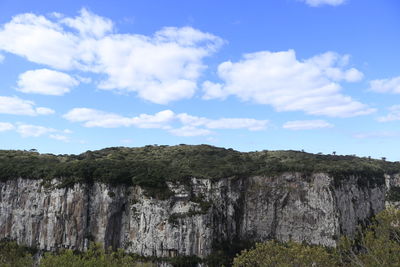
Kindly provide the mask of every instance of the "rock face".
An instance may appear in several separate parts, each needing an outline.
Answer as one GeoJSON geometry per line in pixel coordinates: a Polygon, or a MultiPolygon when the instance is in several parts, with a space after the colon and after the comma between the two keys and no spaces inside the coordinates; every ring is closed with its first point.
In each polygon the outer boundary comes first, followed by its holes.
{"type": "MultiPolygon", "coordinates": [[[[400,174],[395,174],[393,175],[385,175],[385,181],[387,190],[390,195],[390,190],[399,190],[400,188],[400,174]]],[[[389,197],[389,198],[386,199],[385,205],[388,209],[388,207],[393,207],[399,209],[400,209],[400,199],[396,199],[394,200],[389,197]]]]}
{"type": "Polygon", "coordinates": [[[52,187],[44,186],[40,180],[15,179],[0,183],[0,239],[7,238],[16,240],[20,243],[46,250],[53,250],[59,248],[86,249],[90,241],[101,242],[107,247],[122,248],[127,251],[147,256],[168,257],[178,255],[194,255],[205,257],[211,253],[215,244],[241,241],[261,241],[273,238],[282,241],[293,240],[335,247],[335,240],[342,234],[354,235],[357,224],[385,208],[385,184],[378,186],[359,186],[356,177],[349,177],[339,184],[334,185],[332,178],[323,173],[308,175],[297,173],[285,173],[276,177],[267,177],[227,178],[216,181],[192,178],[185,184],[167,184],[173,194],[165,200],[148,197],[141,187],[112,186],[98,183],[90,184],[77,184],[68,188],[57,188],[58,180],[52,180],[52,187]]]}

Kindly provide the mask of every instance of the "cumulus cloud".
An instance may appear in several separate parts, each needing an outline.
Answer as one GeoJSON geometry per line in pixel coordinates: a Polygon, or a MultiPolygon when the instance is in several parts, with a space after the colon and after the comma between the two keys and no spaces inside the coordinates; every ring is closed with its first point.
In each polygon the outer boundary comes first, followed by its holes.
{"type": "Polygon", "coordinates": [[[35,107],[35,103],[32,101],[22,99],[15,96],[11,97],[4,96],[0,96],[0,114],[24,115],[34,116],[39,115],[48,115],[54,113],[54,110],[48,108],[42,107],[35,107]]]}
{"type": "Polygon", "coordinates": [[[79,41],[77,37],[71,33],[64,32],[60,25],[49,20],[43,16],[39,16],[31,13],[25,13],[13,17],[11,21],[5,24],[0,31],[0,49],[26,58],[29,61],[50,66],[61,69],[70,69],[79,64],[78,58],[74,55],[79,52],[76,50],[79,41]]]}
{"type": "Polygon", "coordinates": [[[13,130],[15,129],[14,125],[10,123],[4,122],[0,122],[0,132],[8,131],[13,130]]]}
{"type": "Polygon", "coordinates": [[[266,120],[259,120],[247,118],[232,118],[210,119],[203,117],[192,116],[185,113],[181,113],[177,114],[170,110],[161,111],[153,115],[145,114],[141,114],[135,117],[128,117],[88,108],[74,108],[63,116],[66,119],[72,122],[80,122],[86,127],[100,127],[107,128],[126,127],[151,128],[164,129],[175,135],[182,136],[193,136],[208,135],[214,133],[210,130],[217,129],[246,129],[252,131],[265,130],[269,121],[266,120]],[[181,125],[177,128],[173,128],[177,124],[181,125]]]}
{"type": "Polygon", "coordinates": [[[135,126],[139,128],[168,128],[168,123],[174,119],[174,114],[171,110],[166,110],[159,112],[154,115],[142,114],[136,117],[125,117],[112,113],[105,112],[93,109],[85,108],[74,108],[63,116],[66,119],[73,122],[82,122],[85,127],[96,127],[109,128],[126,127],[135,126]]]}
{"type": "Polygon", "coordinates": [[[208,99],[218,98],[223,99],[231,95],[235,96],[244,101],[250,101],[261,104],[271,105],[278,111],[301,111],[313,115],[324,115],[334,117],[348,117],[373,113],[375,110],[341,93],[341,86],[338,82],[355,82],[363,79],[363,73],[353,68],[345,68],[349,56],[341,56],[333,52],[329,52],[301,61],[297,59],[294,50],[279,52],[264,51],[244,55],[243,59],[238,62],[227,61],[218,66],[218,75],[223,82],[215,83],[206,80],[203,84],[204,94],[203,98],[208,99]]]}
{"type": "Polygon", "coordinates": [[[76,18],[66,18],[59,14],[50,18],[30,13],[17,15],[0,30],[0,49],[26,58],[30,61],[63,70],[77,70],[95,73],[106,78],[97,83],[101,89],[136,92],[139,97],[155,103],[165,104],[175,100],[192,97],[197,88],[197,80],[206,66],[202,62],[205,57],[210,55],[222,45],[223,41],[219,37],[188,27],[177,28],[173,27],[162,28],[151,36],[135,34],[122,34],[114,33],[112,21],[82,9],[76,18]]]}
{"type": "Polygon", "coordinates": [[[400,76],[388,79],[386,79],[374,80],[370,81],[370,86],[369,90],[380,93],[387,93],[400,94],[400,76]]]}
{"type": "Polygon", "coordinates": [[[187,137],[200,136],[204,136],[212,134],[213,132],[207,129],[204,129],[191,126],[185,126],[178,128],[169,130],[170,133],[177,136],[187,137]]]}
{"type": "Polygon", "coordinates": [[[50,133],[49,138],[60,141],[65,142],[69,142],[70,140],[71,139],[67,136],[60,134],[51,134],[50,133]]]}
{"type": "Polygon", "coordinates": [[[43,107],[39,107],[35,109],[36,113],[39,115],[48,115],[53,114],[56,112],[52,109],[43,107]]]}
{"type": "Polygon", "coordinates": [[[57,130],[50,128],[41,126],[25,124],[20,124],[22,125],[18,125],[16,131],[23,137],[39,137],[49,133],[56,132],[57,130]]]}
{"type": "Polygon", "coordinates": [[[383,122],[396,121],[400,120],[400,105],[394,105],[390,107],[389,108],[389,113],[385,116],[378,117],[377,119],[379,122],[383,122]]]}
{"type": "Polygon", "coordinates": [[[182,113],[175,116],[180,120],[182,124],[193,127],[203,126],[209,129],[247,129],[251,131],[263,130],[266,129],[268,122],[267,120],[259,120],[247,118],[223,118],[214,120],[202,117],[191,116],[190,114],[182,113]]]}
{"type": "Polygon", "coordinates": [[[59,140],[57,141],[69,142],[70,138],[64,134],[66,134],[72,133],[68,130],[63,131],[43,126],[20,123],[18,123],[14,124],[6,122],[0,122],[0,132],[9,131],[13,130],[17,132],[20,136],[24,138],[31,137],[37,137],[46,136],[52,139],[59,140]]]}
{"type": "Polygon", "coordinates": [[[100,38],[113,30],[113,22],[109,19],[99,16],[90,12],[86,9],[81,9],[80,15],[74,18],[62,18],[61,22],[70,27],[78,31],[81,36],[86,37],[91,37],[100,38]]]}
{"type": "Polygon", "coordinates": [[[296,121],[290,121],[286,122],[283,126],[283,128],[291,130],[309,130],[313,129],[330,128],[334,127],[334,125],[323,120],[300,120],[296,121]]]}
{"type": "Polygon", "coordinates": [[[326,5],[337,6],[345,3],[347,1],[345,0],[301,0],[303,1],[310,6],[314,7],[323,6],[321,5],[326,5]]]}
{"type": "Polygon", "coordinates": [[[17,90],[26,93],[34,93],[48,95],[63,95],[66,93],[70,92],[70,88],[78,85],[80,83],[78,81],[69,75],[64,73],[47,69],[39,69],[27,71],[19,75],[18,86],[17,90]]]}

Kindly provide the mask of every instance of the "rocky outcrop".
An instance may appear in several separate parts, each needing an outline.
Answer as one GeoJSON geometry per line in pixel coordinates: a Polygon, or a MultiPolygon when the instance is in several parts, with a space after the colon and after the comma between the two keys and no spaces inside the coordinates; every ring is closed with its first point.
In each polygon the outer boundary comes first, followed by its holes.
{"type": "Polygon", "coordinates": [[[385,175],[385,181],[387,190],[385,206],[388,207],[393,207],[399,209],[400,209],[400,174],[396,174],[392,175],[385,175]],[[393,194],[394,195],[396,196],[394,198],[393,194]]]}
{"type": "Polygon", "coordinates": [[[172,196],[164,200],[149,197],[141,187],[113,186],[99,183],[89,184],[77,184],[67,188],[58,188],[59,180],[53,180],[51,186],[45,185],[39,180],[15,179],[0,183],[0,239],[6,238],[16,240],[21,244],[37,247],[44,250],[54,250],[60,248],[85,249],[90,241],[101,242],[107,247],[122,248],[127,251],[147,256],[168,257],[178,255],[196,255],[202,257],[209,255],[216,244],[244,241],[261,241],[270,239],[303,241],[313,244],[334,246],[338,237],[342,234],[353,235],[358,223],[380,211],[385,208],[385,184],[372,186],[360,186],[356,177],[349,177],[340,183],[333,183],[333,178],[323,173],[308,175],[298,173],[285,173],[279,176],[269,177],[256,176],[244,178],[229,178],[214,180],[192,178],[185,184],[168,183],[169,189],[173,192],[172,196]]]}

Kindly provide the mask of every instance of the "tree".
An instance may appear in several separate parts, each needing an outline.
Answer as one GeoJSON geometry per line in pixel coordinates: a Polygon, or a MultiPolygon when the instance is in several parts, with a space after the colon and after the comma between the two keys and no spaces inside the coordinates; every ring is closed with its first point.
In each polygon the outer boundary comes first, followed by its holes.
{"type": "Polygon", "coordinates": [[[388,208],[377,215],[370,225],[365,231],[361,233],[359,237],[353,240],[343,237],[339,244],[337,252],[341,259],[343,264],[348,264],[349,266],[372,267],[379,266],[392,267],[396,267],[400,266],[400,210],[393,208],[388,208]]]}
{"type": "Polygon", "coordinates": [[[327,249],[321,246],[315,246],[305,245],[290,241],[287,243],[280,243],[276,241],[269,241],[265,243],[258,243],[254,249],[242,251],[234,260],[233,267],[251,267],[255,266],[266,267],[288,267],[292,266],[301,267],[307,267],[312,266],[319,267],[332,266],[330,267],[338,266],[338,262],[335,255],[333,253],[329,253],[327,249]]]}
{"type": "Polygon", "coordinates": [[[346,237],[342,237],[336,249],[328,249],[321,246],[311,246],[294,242],[280,243],[273,241],[257,244],[254,249],[244,251],[234,259],[234,267],[248,267],[252,266],[269,267],[279,267],[332,266],[351,267],[355,266],[362,267],[400,267],[400,210],[393,208],[388,208],[377,215],[371,221],[370,225],[362,231],[359,234],[354,240],[346,237]]]}
{"type": "Polygon", "coordinates": [[[1,242],[0,243],[0,266],[3,267],[20,267],[33,266],[33,260],[31,255],[28,251],[28,249],[22,246],[18,246],[16,242],[9,242],[3,241],[1,242]]]}
{"type": "Polygon", "coordinates": [[[68,266],[69,267],[148,267],[157,266],[151,262],[141,262],[139,259],[127,254],[121,249],[114,252],[109,252],[102,249],[100,244],[92,244],[89,250],[83,253],[75,253],[71,250],[64,250],[57,254],[51,253],[46,253],[44,257],[40,263],[40,267],[68,266]]]}

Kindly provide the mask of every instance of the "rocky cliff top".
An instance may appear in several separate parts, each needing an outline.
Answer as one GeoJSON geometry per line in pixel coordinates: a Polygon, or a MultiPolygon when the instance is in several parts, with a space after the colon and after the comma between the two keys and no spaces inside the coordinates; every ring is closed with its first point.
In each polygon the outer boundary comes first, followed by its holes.
{"type": "Polygon", "coordinates": [[[0,180],[4,181],[17,178],[38,179],[50,180],[54,178],[61,178],[64,182],[61,186],[70,186],[77,182],[90,183],[96,181],[113,184],[139,185],[143,187],[164,190],[166,181],[174,181],[185,182],[188,177],[193,177],[211,179],[219,179],[229,177],[245,177],[255,175],[273,176],[286,172],[298,172],[306,174],[321,172],[329,174],[339,182],[350,175],[364,177],[360,181],[361,185],[385,183],[383,174],[400,173],[400,163],[389,162],[382,160],[352,156],[312,154],[299,151],[270,151],[244,152],[204,145],[197,145],[159,146],[155,145],[135,148],[115,147],[94,151],[90,151],[77,155],[63,155],[43,154],[33,151],[0,150],[0,180]]]}

